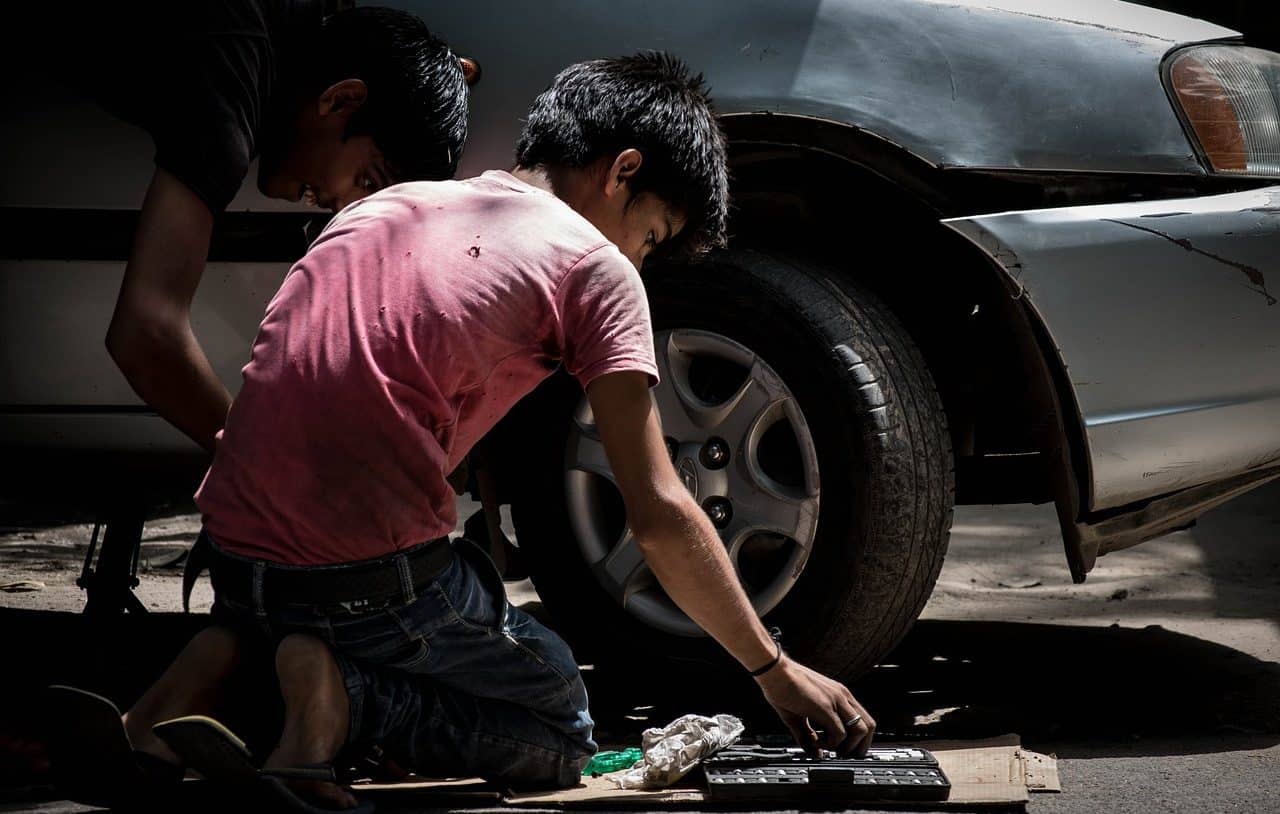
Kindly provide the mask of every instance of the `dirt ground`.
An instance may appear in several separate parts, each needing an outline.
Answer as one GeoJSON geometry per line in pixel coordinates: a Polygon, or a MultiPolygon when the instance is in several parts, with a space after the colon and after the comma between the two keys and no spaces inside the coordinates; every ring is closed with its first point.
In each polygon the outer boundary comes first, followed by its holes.
{"type": "MultiPolygon", "coordinates": [[[[1268,662],[1280,661],[1280,484],[1271,484],[1203,517],[1195,527],[1102,558],[1083,585],[1073,585],[1067,570],[1055,514],[1051,506],[958,506],[949,549],[939,582],[921,618],[927,620],[1033,622],[1090,626],[1118,624],[1130,629],[1155,625],[1169,631],[1210,640],[1268,662]]],[[[93,529],[92,523],[42,525],[19,518],[0,528],[0,607],[76,611],[83,606],[83,594],[75,585],[93,529]]],[[[181,555],[199,531],[198,515],[171,510],[145,525],[138,595],[147,607],[159,611],[180,611],[181,555]]],[[[530,582],[508,583],[509,595],[518,604],[537,599],[530,582]]],[[[196,585],[192,608],[207,607],[213,596],[206,578],[196,585]]],[[[459,517],[467,517],[476,505],[465,498],[459,501],[459,517]]]]}
{"type": "MultiPolygon", "coordinates": [[[[1017,731],[1030,748],[1059,755],[1064,789],[1062,795],[1036,795],[1029,808],[1032,812],[1191,810],[1280,811],[1274,783],[1280,775],[1280,513],[1280,484],[1271,484],[1205,516],[1195,527],[1103,558],[1083,586],[1070,583],[1051,506],[962,507],[957,511],[949,555],[923,618],[896,653],[853,688],[890,733],[928,737],[976,737],[1017,731]]],[[[92,526],[21,517],[9,506],[9,525],[0,530],[0,586],[0,607],[75,611],[83,604],[75,582],[92,526]]],[[[197,517],[172,510],[146,525],[139,595],[149,608],[179,610],[180,562],[169,564],[198,531],[197,517]]],[[[516,603],[537,601],[531,584],[513,582],[507,587],[516,603]]],[[[618,718],[634,719],[643,699],[632,697],[618,718]]],[[[206,580],[197,588],[195,607],[207,606],[211,596],[206,580]]],[[[593,691],[593,706],[610,707],[609,690],[593,691]]],[[[661,703],[650,710],[656,718],[669,710],[661,703]]]]}

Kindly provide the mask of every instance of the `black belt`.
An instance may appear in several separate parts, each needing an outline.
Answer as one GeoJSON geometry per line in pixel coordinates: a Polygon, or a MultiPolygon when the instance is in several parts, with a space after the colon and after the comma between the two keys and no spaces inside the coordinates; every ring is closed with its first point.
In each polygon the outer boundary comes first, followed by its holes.
{"type": "MultiPolygon", "coordinates": [[[[206,543],[209,571],[216,591],[239,604],[255,608],[255,573],[261,570],[262,585],[259,596],[264,608],[294,605],[342,607],[352,611],[371,609],[411,601],[418,590],[439,576],[453,560],[454,552],[448,537],[442,537],[392,556],[372,561],[331,566],[289,567],[232,557],[206,543]]],[[[208,539],[203,533],[196,545],[208,539]]]]}

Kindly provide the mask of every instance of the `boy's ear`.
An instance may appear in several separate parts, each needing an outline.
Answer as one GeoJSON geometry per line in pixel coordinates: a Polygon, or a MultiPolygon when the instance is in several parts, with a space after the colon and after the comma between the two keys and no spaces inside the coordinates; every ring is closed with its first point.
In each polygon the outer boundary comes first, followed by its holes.
{"type": "Polygon", "coordinates": [[[322,92],[318,100],[318,112],[322,115],[337,114],[348,117],[361,107],[367,99],[368,93],[367,86],[362,79],[350,78],[339,81],[322,92]]]}
{"type": "Polygon", "coordinates": [[[466,57],[458,57],[458,61],[463,72],[465,82],[468,86],[475,87],[479,82],[482,75],[482,70],[480,65],[476,60],[466,57]]]}
{"type": "Polygon", "coordinates": [[[632,148],[627,148],[618,154],[606,172],[604,192],[607,197],[611,197],[618,192],[627,190],[627,185],[643,163],[643,157],[639,150],[632,148]]]}

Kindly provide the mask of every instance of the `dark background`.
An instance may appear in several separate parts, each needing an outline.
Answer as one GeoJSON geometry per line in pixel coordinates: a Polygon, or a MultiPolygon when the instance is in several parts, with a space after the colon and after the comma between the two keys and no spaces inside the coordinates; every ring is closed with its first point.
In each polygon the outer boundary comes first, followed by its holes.
{"type": "Polygon", "coordinates": [[[1244,34],[1247,44],[1271,50],[1280,50],[1280,4],[1272,0],[1130,0],[1139,4],[1202,19],[1237,30],[1244,34]]]}

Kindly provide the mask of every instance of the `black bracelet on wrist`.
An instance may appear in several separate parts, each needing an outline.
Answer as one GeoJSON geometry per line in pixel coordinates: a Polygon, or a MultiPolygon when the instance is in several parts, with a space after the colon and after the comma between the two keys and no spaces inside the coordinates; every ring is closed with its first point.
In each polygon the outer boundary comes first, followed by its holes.
{"type": "Polygon", "coordinates": [[[776,650],[774,658],[764,666],[758,669],[749,672],[752,677],[760,677],[778,664],[782,658],[783,652],[781,644],[781,632],[779,628],[775,627],[769,630],[769,634],[775,644],[776,650]]]}

